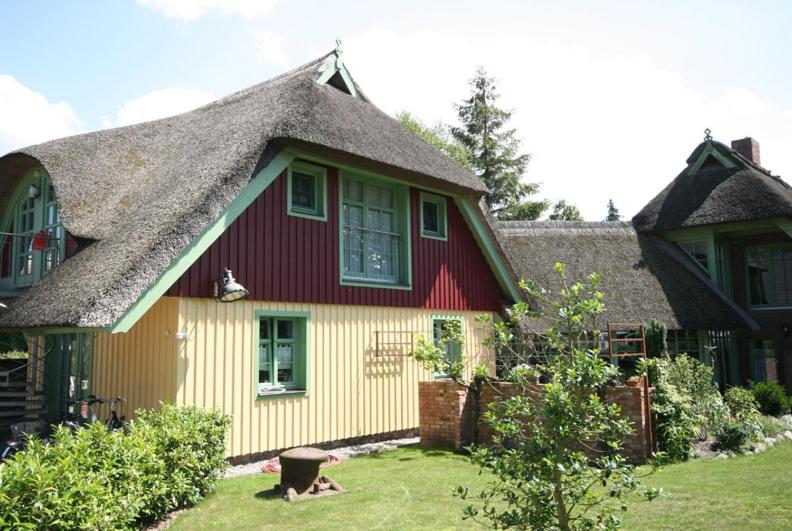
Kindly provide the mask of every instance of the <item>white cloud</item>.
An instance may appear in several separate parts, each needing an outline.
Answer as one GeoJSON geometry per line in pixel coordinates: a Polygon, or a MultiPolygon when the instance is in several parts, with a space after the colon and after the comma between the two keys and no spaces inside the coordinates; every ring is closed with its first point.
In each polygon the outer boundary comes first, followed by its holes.
{"type": "Polygon", "coordinates": [[[150,7],[161,12],[164,16],[188,22],[200,19],[207,11],[218,10],[227,15],[239,15],[246,18],[253,18],[269,14],[277,3],[277,0],[137,0],[139,4],[150,7]]]}
{"type": "Polygon", "coordinates": [[[479,64],[498,80],[502,107],[515,109],[511,123],[523,138],[525,151],[534,155],[525,180],[542,183],[541,195],[553,199],[563,198],[577,204],[587,219],[596,220],[605,217],[607,200],[611,197],[624,215],[632,216],[681,171],[690,152],[703,137],[705,127],[711,128],[716,139],[726,142],[751,135],[761,143],[763,164],[781,175],[792,176],[792,110],[740,87],[713,94],[689,85],[679,74],[656,63],[652,58],[640,53],[608,54],[566,42],[536,40],[526,35],[509,34],[467,35],[429,31],[406,33],[382,30],[374,30],[345,40],[345,62],[368,95],[387,113],[409,110],[429,124],[441,120],[452,123],[456,119],[452,103],[468,96],[467,82],[479,64]]]}
{"type": "Polygon", "coordinates": [[[0,75],[0,155],[10,150],[81,132],[83,125],[70,106],[64,102],[51,102],[43,95],[25,86],[10,75],[0,75]]]}
{"type": "Polygon", "coordinates": [[[108,116],[100,116],[100,123],[102,127],[124,126],[171,116],[191,110],[216,99],[212,94],[206,91],[193,89],[165,88],[166,89],[155,90],[144,95],[127,101],[117,111],[115,120],[111,120],[108,116]]]}
{"type": "Polygon", "coordinates": [[[285,69],[289,63],[288,53],[285,51],[286,37],[284,34],[280,34],[265,30],[266,31],[257,32],[253,34],[256,43],[255,56],[260,63],[271,64],[277,67],[285,69]]]}

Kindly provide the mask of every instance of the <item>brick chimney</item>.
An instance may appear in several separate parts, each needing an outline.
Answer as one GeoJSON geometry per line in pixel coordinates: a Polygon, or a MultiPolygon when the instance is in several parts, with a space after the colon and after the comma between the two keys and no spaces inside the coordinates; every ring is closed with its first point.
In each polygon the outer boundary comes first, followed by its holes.
{"type": "Polygon", "coordinates": [[[746,137],[738,140],[733,140],[731,143],[731,148],[745,158],[758,165],[761,165],[760,158],[760,147],[757,141],[750,137],[746,137]]]}

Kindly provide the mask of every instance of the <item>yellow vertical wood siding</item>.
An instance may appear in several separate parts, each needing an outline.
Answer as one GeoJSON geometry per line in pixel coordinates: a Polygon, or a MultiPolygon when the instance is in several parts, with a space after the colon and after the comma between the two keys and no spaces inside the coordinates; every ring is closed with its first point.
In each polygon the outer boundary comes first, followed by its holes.
{"type": "Polygon", "coordinates": [[[177,341],[175,336],[179,320],[179,299],[166,297],[159,300],[135,325],[129,332],[121,334],[98,333],[94,350],[93,385],[94,395],[111,398],[120,395],[127,400],[126,413],[129,418],[137,408],[157,408],[160,401],[176,402],[176,369],[177,341]]]}
{"type": "MultiPolygon", "coordinates": [[[[178,299],[178,331],[187,333],[187,339],[178,341],[175,363],[176,403],[217,409],[234,417],[228,451],[230,456],[235,456],[418,427],[418,382],[432,377],[407,356],[408,347],[397,348],[399,356],[376,356],[374,331],[418,331],[430,337],[432,316],[458,316],[462,318],[466,341],[464,352],[471,360],[470,367],[482,363],[493,366],[493,355],[481,345],[484,335],[475,319],[477,312],[451,312],[420,309],[242,301],[231,304],[219,304],[211,299],[178,299]],[[258,344],[254,335],[257,310],[309,313],[308,378],[308,397],[257,397],[254,371],[258,344]]],[[[155,329],[160,320],[147,316],[148,322],[142,329],[155,329]]],[[[174,299],[164,299],[167,310],[171,312],[174,299]]],[[[142,335],[135,341],[155,343],[142,335]]],[[[140,323],[129,333],[136,334],[140,323]]]]}

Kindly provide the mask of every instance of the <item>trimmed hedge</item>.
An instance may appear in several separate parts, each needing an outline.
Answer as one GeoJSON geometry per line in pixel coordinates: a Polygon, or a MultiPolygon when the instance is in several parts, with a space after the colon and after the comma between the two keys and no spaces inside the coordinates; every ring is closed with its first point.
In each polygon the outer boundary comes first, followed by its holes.
{"type": "Polygon", "coordinates": [[[72,432],[62,427],[57,429],[50,443],[34,441],[23,451],[0,465],[0,529],[115,529],[134,528],[161,518],[174,509],[193,504],[213,489],[225,470],[225,440],[230,418],[214,411],[164,404],[159,411],[141,410],[127,431],[110,431],[99,423],[72,432]]]}

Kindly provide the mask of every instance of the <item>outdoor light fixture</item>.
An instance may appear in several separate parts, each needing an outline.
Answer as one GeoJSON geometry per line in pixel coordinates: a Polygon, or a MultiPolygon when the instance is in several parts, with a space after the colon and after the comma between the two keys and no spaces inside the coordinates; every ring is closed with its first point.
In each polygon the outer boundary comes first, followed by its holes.
{"type": "Polygon", "coordinates": [[[235,280],[230,269],[225,268],[221,276],[215,281],[214,288],[214,297],[220,302],[233,302],[241,299],[247,296],[249,293],[247,289],[235,280]]]}
{"type": "Polygon", "coordinates": [[[4,304],[0,302],[0,309],[7,309],[7,306],[4,304]]]}
{"type": "Polygon", "coordinates": [[[28,191],[28,198],[31,199],[36,199],[40,196],[40,192],[39,188],[35,184],[31,184],[28,191]]]}

